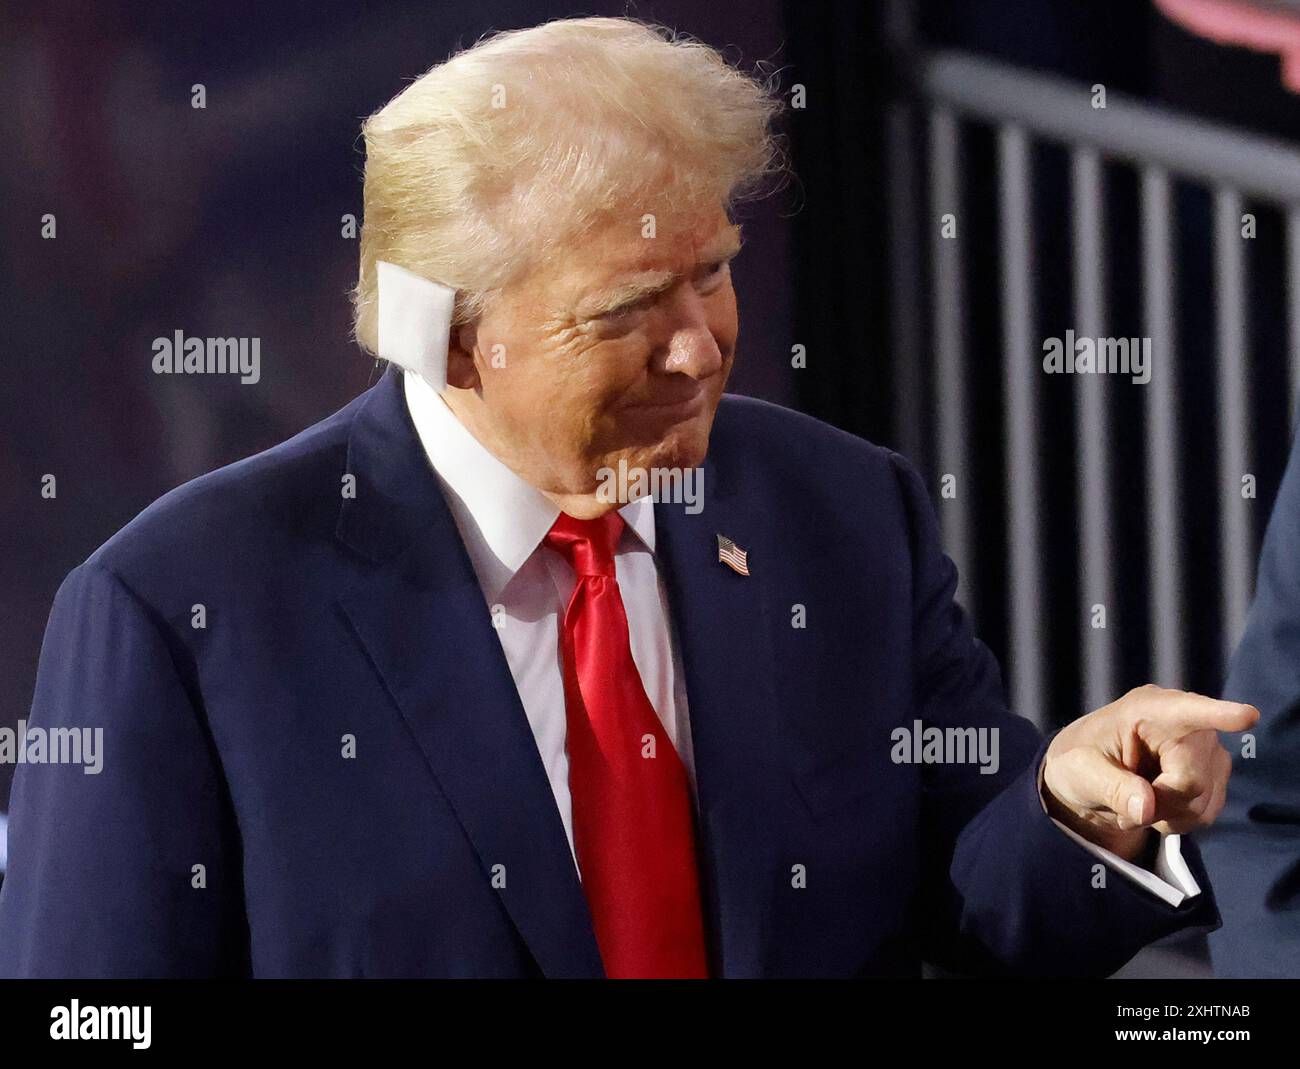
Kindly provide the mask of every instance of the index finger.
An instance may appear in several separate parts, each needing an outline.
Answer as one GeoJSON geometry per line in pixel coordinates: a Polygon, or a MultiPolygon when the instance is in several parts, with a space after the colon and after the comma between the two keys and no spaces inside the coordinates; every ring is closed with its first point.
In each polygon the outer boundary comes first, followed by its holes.
{"type": "Polygon", "coordinates": [[[1166,690],[1151,695],[1140,709],[1140,715],[1154,731],[1164,737],[1179,738],[1197,731],[1209,729],[1226,732],[1241,732],[1254,725],[1260,717],[1259,710],[1253,705],[1216,699],[1195,693],[1166,690]]]}

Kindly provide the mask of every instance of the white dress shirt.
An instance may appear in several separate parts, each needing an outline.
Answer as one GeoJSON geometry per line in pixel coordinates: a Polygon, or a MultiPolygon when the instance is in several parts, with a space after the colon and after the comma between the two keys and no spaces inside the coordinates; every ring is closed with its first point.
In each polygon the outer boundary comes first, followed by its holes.
{"type": "MultiPolygon", "coordinates": [[[[571,566],[561,555],[541,545],[560,511],[557,507],[488,451],[458,420],[436,392],[417,374],[405,373],[405,395],[417,432],[441,485],[473,565],[541,757],[575,860],[566,743],[567,724],[559,642],[560,621],[577,582],[571,566]]],[[[664,588],[654,561],[655,525],[652,500],[644,497],[618,510],[627,524],[615,557],[616,577],[628,620],[631,653],[649,700],[683,762],[694,794],[695,779],[683,673],[664,588]]]]}
{"type": "MultiPolygon", "coordinates": [[[[501,462],[460,423],[437,392],[415,373],[405,372],[405,396],[415,427],[445,495],[473,565],[542,760],[575,860],[566,745],[567,726],[559,640],[560,622],[577,579],[564,557],[541,546],[560,509],[501,462]]],[[[616,576],[629,624],[631,652],[648,697],[685,766],[693,794],[696,788],[684,677],[665,590],[655,563],[655,525],[652,499],[643,498],[618,510],[627,524],[615,557],[616,576]]],[[[1092,844],[1056,821],[1061,830],[1113,868],[1174,906],[1200,890],[1181,856],[1178,836],[1162,837],[1154,874],[1092,844]]]]}

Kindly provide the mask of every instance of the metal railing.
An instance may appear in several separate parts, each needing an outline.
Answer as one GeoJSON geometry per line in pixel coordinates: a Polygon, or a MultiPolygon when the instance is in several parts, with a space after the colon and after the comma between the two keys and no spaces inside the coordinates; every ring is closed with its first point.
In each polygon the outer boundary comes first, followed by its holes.
{"type": "MultiPolygon", "coordinates": [[[[1252,592],[1255,546],[1252,504],[1239,491],[1252,463],[1248,260],[1241,230],[1245,196],[1278,206],[1286,218],[1288,382],[1292,422],[1300,379],[1300,152],[1288,144],[1175,113],[1107,92],[1104,107],[1095,107],[1091,87],[963,53],[941,52],[920,55],[915,99],[891,107],[888,130],[889,180],[893,202],[894,344],[898,353],[920,353],[928,324],[934,368],[929,381],[914,366],[901,367],[895,386],[903,450],[931,454],[938,472],[955,476],[958,494],[940,507],[948,550],[964,572],[976,558],[969,472],[973,411],[966,384],[969,288],[964,267],[981,252],[964,248],[965,230],[940,237],[940,217],[961,211],[964,127],[975,122],[995,129],[999,246],[984,267],[998,273],[1003,337],[1001,393],[1005,431],[1007,630],[1012,708],[1046,721],[1044,551],[1039,496],[1044,435],[1040,404],[1041,344],[1035,322],[1034,145],[1050,141],[1069,153],[1073,323],[1078,335],[1099,338],[1108,334],[1106,184],[1110,167],[1132,167],[1138,176],[1141,261],[1139,275],[1143,332],[1151,341],[1152,378],[1145,385],[1142,438],[1146,479],[1160,491],[1133,503],[1147,515],[1149,655],[1155,681],[1184,686],[1188,667],[1183,631],[1188,574],[1180,533],[1194,518],[1184,513],[1178,394],[1179,361],[1175,182],[1203,185],[1213,198],[1213,291],[1217,395],[1218,569],[1222,647],[1227,651],[1239,638],[1252,592]],[[919,293],[928,295],[929,320],[908,306],[919,293]],[[933,409],[929,442],[919,440],[926,406],[933,409]],[[928,236],[909,229],[923,203],[928,236]],[[928,175],[928,196],[917,196],[917,178],[928,175]],[[920,249],[928,249],[930,278],[925,282],[920,249]],[[928,170],[917,157],[917,144],[927,147],[928,170]]],[[[1117,596],[1115,497],[1128,489],[1114,484],[1107,454],[1115,412],[1105,376],[1077,374],[1075,402],[1078,595],[1082,606],[1112,606],[1117,596]]],[[[1083,708],[1094,708],[1116,697],[1119,680],[1114,629],[1094,629],[1081,619],[1078,632],[1083,708]]]]}

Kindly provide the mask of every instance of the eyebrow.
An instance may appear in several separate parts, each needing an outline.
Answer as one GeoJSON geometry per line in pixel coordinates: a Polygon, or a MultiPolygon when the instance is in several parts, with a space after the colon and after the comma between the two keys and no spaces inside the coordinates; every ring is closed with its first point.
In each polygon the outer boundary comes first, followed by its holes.
{"type": "MultiPolygon", "coordinates": [[[[583,319],[593,318],[625,305],[665,292],[678,282],[681,274],[668,271],[648,271],[633,275],[622,281],[587,294],[575,305],[574,313],[583,319]]],[[[738,254],[743,244],[739,226],[732,226],[718,235],[702,248],[699,260],[700,264],[713,264],[728,261],[738,254]]]]}

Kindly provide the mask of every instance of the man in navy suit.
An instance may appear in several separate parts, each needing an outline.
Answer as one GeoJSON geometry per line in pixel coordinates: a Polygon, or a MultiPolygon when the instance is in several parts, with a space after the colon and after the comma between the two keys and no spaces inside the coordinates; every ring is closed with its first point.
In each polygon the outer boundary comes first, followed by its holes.
{"type": "Polygon", "coordinates": [[[359,340],[394,363],[361,398],[283,445],[180,487],[146,510],[70,575],[57,595],[44,646],[29,730],[102,729],[101,769],[33,762],[19,768],[11,805],[9,875],[0,894],[0,974],[102,976],[918,976],[923,958],[969,972],[1108,974],[1154,938],[1218,921],[1204,869],[1181,835],[1212,822],[1223,804],[1229,764],[1215,732],[1249,727],[1253,707],[1142,687],[1046,739],[1005,708],[997,666],[953,600],[955,578],[921,479],[903,458],[782,408],[722,394],[736,352],[738,321],[729,265],[740,244],[728,205],[770,162],[768,91],[705,49],[628,20],[591,18],[499,36],[430,71],[367,123],[366,230],[356,311],[359,340]]]}

